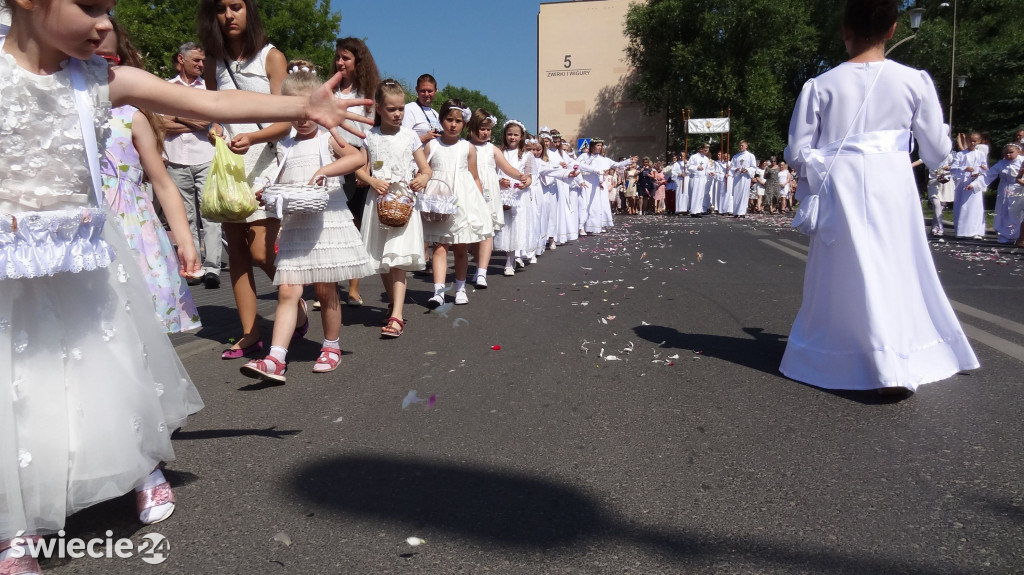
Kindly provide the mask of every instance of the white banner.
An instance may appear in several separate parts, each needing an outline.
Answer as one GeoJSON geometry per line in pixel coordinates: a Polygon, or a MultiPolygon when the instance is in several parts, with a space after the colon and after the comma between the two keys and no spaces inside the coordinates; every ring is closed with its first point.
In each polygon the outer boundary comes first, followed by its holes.
{"type": "Polygon", "coordinates": [[[703,134],[706,133],[726,133],[730,131],[730,118],[705,118],[703,119],[692,119],[688,120],[688,129],[689,133],[703,134]]]}

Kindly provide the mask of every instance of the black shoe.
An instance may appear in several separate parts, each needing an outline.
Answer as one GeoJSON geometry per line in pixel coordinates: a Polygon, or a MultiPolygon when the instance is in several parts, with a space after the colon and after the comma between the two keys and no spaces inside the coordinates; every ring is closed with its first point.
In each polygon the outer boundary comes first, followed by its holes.
{"type": "Polygon", "coordinates": [[[207,289],[216,289],[220,287],[221,283],[220,276],[212,272],[209,272],[204,275],[202,280],[204,284],[207,289]]]}
{"type": "Polygon", "coordinates": [[[203,277],[198,277],[186,276],[186,284],[189,286],[195,286],[203,283],[203,277]]]}

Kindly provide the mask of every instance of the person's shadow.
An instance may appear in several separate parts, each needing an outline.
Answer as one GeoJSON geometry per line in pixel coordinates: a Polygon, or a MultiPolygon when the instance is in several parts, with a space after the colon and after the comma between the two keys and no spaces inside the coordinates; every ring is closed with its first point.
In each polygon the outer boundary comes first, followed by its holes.
{"type": "Polygon", "coordinates": [[[786,336],[777,334],[765,333],[763,328],[744,327],[743,331],[748,334],[750,338],[742,338],[719,335],[681,332],[672,327],[653,325],[642,325],[633,328],[634,332],[641,338],[665,348],[675,348],[755,369],[769,374],[779,376],[779,367],[786,345],[786,336]]]}
{"type": "MultiPolygon", "coordinates": [[[[642,548],[699,572],[733,561],[739,564],[757,564],[768,570],[817,571],[844,574],[895,572],[921,574],[935,572],[936,565],[909,566],[897,556],[887,557],[813,544],[798,544],[765,536],[756,537],[708,532],[683,525],[647,525],[620,517],[595,497],[572,486],[517,470],[478,466],[466,462],[452,463],[411,457],[358,453],[307,463],[286,479],[281,489],[321,511],[339,516],[345,522],[357,516],[402,526],[429,540],[432,535],[467,539],[517,552],[553,551],[573,545],[594,549],[604,541],[642,548]]],[[[415,551],[400,555],[407,558],[416,555],[415,551]]]]}

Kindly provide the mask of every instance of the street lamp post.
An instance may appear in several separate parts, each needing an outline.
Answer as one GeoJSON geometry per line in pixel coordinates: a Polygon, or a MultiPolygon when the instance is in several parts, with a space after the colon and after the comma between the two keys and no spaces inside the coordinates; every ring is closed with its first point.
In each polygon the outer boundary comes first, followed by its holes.
{"type": "MultiPolygon", "coordinates": [[[[953,132],[953,119],[954,97],[954,87],[956,83],[955,67],[957,12],[957,0],[953,0],[953,12],[952,39],[951,61],[950,84],[949,113],[949,123],[950,135],[952,138],[953,132]]],[[[950,4],[943,2],[939,7],[948,7],[950,4]]],[[[964,83],[966,82],[966,78],[964,78],[964,83]]],[[[964,85],[961,82],[961,87],[964,85]]]]}
{"type": "Polygon", "coordinates": [[[887,49],[884,54],[886,57],[896,48],[904,43],[916,38],[916,33],[920,27],[925,9],[917,7],[907,10],[910,20],[910,27],[914,34],[902,39],[887,49]]]}

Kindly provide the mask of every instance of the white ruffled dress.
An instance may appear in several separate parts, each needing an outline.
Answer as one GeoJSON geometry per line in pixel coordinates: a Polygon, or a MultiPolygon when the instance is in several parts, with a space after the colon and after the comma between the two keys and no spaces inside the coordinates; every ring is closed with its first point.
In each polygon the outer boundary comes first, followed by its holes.
{"type": "MultiPolygon", "coordinates": [[[[283,214],[279,236],[274,285],[291,284],[332,283],[372,275],[376,270],[363,244],[362,237],[353,222],[353,216],[347,205],[347,199],[338,178],[328,178],[329,201],[325,210],[314,214],[303,213],[283,214]]],[[[307,184],[319,168],[330,159],[329,144],[330,134],[322,130],[317,137],[299,141],[287,137],[277,147],[278,161],[283,163],[278,182],[284,184],[307,184]]]]}
{"type": "MultiPolygon", "coordinates": [[[[63,528],[66,516],[97,503],[123,495],[141,483],[159,462],[175,459],[169,435],[203,405],[153,309],[144,275],[111,211],[83,211],[98,208],[87,165],[82,131],[68,67],[46,77],[24,71],[3,49],[0,38],[0,100],[8,114],[0,115],[0,249],[4,258],[0,278],[0,541],[24,533],[47,534],[63,528]]],[[[103,129],[110,112],[106,62],[96,57],[82,64],[101,156],[107,139],[103,129]]]]}

